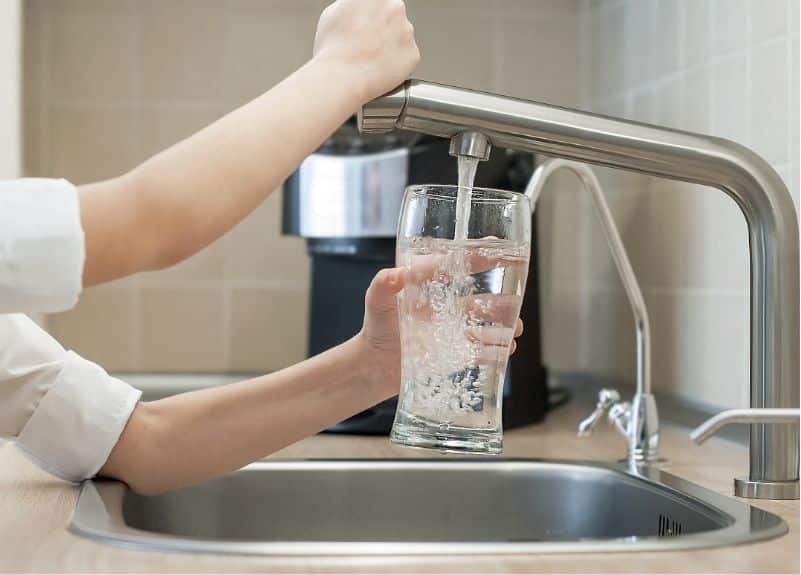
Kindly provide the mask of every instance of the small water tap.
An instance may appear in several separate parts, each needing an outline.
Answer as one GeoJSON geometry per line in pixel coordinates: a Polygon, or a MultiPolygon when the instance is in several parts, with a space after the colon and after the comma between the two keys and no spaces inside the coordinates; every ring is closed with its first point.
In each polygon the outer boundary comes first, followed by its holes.
{"type": "Polygon", "coordinates": [[[579,424],[579,436],[589,435],[604,413],[608,412],[608,419],[627,441],[627,457],[630,462],[658,461],[659,439],[659,420],[655,399],[651,391],[651,346],[649,315],[642,292],[596,175],[586,164],[558,158],[550,158],[542,162],[531,178],[525,191],[533,210],[550,175],[560,170],[566,170],[575,174],[591,197],[615,265],[631,307],[634,320],[636,347],[636,391],[631,402],[622,402],[617,391],[610,389],[601,390],[595,412],[579,424]]]}
{"type": "Polygon", "coordinates": [[[598,400],[595,410],[586,418],[579,423],[578,428],[578,436],[585,437],[591,435],[593,431],[603,416],[615,406],[620,404],[621,397],[618,391],[614,389],[602,389],[599,393],[598,400]]]}

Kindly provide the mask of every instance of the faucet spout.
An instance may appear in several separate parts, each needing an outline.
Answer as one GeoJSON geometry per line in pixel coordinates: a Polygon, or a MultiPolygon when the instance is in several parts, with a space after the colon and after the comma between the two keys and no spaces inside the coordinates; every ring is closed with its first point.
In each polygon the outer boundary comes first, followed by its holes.
{"type": "MultiPolygon", "coordinates": [[[[449,138],[463,132],[481,132],[496,146],[543,154],[715,187],[723,191],[738,204],[748,224],[751,276],[750,404],[754,408],[798,408],[799,402],[799,240],[798,221],[792,199],[784,183],[768,163],[747,148],[728,140],[623,120],[545,104],[414,80],[410,80],[393,92],[365,105],[359,115],[359,126],[363,131],[403,129],[449,138]]],[[[736,494],[769,497],[772,484],[799,480],[799,427],[753,423],[750,429],[749,481],[762,487],[748,491],[735,490],[736,494]]]]}
{"type": "Polygon", "coordinates": [[[462,132],[451,137],[449,152],[451,156],[465,156],[478,159],[480,161],[485,161],[489,159],[491,148],[491,144],[488,138],[484,135],[478,132],[470,131],[472,132],[462,132]]]}

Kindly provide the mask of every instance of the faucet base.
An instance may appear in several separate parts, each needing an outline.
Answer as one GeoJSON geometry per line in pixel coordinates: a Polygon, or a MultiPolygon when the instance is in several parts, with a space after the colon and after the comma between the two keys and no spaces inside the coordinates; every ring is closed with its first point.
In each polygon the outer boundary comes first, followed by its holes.
{"type": "Polygon", "coordinates": [[[759,499],[784,500],[795,500],[799,499],[799,481],[777,481],[753,480],[741,478],[734,479],[734,488],[735,496],[739,497],[759,499]]]}

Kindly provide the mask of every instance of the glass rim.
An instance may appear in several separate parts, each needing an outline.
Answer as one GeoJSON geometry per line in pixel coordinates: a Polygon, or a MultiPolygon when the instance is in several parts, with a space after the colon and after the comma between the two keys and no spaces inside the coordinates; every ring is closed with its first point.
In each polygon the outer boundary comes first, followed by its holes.
{"type": "MultiPolygon", "coordinates": [[[[503,203],[522,203],[524,200],[528,202],[528,197],[523,193],[511,190],[474,186],[472,192],[471,202],[494,203],[492,202],[503,203]]],[[[444,200],[456,201],[457,197],[457,190],[461,187],[455,184],[416,184],[405,187],[405,193],[413,194],[420,197],[425,197],[444,200]]]]}

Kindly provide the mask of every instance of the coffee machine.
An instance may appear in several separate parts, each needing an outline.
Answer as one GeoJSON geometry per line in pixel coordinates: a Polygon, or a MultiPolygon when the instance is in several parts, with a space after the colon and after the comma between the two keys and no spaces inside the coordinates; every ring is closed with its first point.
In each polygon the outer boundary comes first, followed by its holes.
{"type": "MultiPolygon", "coordinates": [[[[414,184],[454,184],[456,180],[456,160],[449,155],[449,142],[444,139],[401,132],[364,136],[357,131],[354,118],[340,128],[289,177],[283,188],[282,232],[305,238],[311,262],[311,279],[308,354],[313,356],[349,339],[360,330],[364,311],[364,293],[378,270],[394,266],[396,226],[405,187],[414,184]]],[[[537,258],[532,257],[521,314],[526,328],[508,365],[504,386],[503,421],[505,429],[543,420],[547,406],[546,370],[541,361],[540,325],[537,258]]],[[[508,189],[522,192],[533,170],[532,156],[493,148],[491,157],[479,166],[475,186],[508,189]]],[[[397,405],[394,397],[338,424],[326,431],[359,434],[389,434],[397,405]]],[[[532,239],[536,238],[536,226],[532,226],[532,239]]],[[[536,254],[536,244],[533,240],[532,255],[536,254]]]]}

